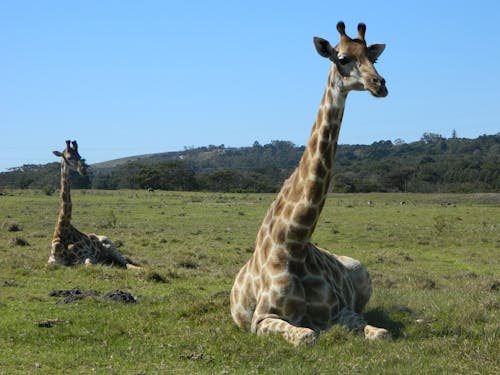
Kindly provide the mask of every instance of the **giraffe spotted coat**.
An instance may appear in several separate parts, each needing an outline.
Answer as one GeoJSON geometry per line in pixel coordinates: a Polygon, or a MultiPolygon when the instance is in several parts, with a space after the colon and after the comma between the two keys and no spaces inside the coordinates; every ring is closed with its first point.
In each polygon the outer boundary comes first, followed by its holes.
{"type": "Polygon", "coordinates": [[[98,263],[111,264],[132,269],[137,267],[124,258],[114,245],[107,237],[84,233],[78,230],[71,224],[72,206],[70,187],[70,170],[76,170],[81,176],[86,175],[87,166],[78,151],[78,145],[76,141],[66,141],[66,148],[61,152],[55,150],[53,154],[61,158],[61,193],[60,191],[61,202],[57,221],[55,227],[52,241],[51,252],[48,262],[50,264],[61,264],[67,266],[82,263],[89,265],[98,263]]]}
{"type": "Polygon", "coordinates": [[[274,333],[280,334],[288,341],[296,345],[313,343],[321,332],[336,324],[341,324],[350,330],[363,332],[366,338],[375,339],[389,336],[387,330],[368,325],[360,314],[371,296],[372,286],[367,269],[358,261],[348,257],[335,255],[312,244],[310,240],[325,202],[331,180],[333,163],[347,95],[350,90],[369,90],[376,98],[388,95],[384,79],[378,74],[373,65],[385,46],[381,45],[367,46],[364,37],[366,28],[364,24],[358,24],[358,38],[352,39],[345,34],[345,25],[340,21],[336,26],[340,34],[340,43],[333,48],[326,40],[319,38],[313,39],[318,53],[332,61],[327,84],[309,140],[298,166],[283,186],[268,211],[258,232],[254,253],[237,275],[230,295],[231,313],[236,324],[246,330],[263,335],[274,333]]]}

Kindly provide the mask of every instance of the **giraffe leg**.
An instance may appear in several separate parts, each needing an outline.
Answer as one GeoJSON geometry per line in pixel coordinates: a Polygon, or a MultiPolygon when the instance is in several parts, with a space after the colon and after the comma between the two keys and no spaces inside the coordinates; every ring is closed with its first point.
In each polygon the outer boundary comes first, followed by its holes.
{"type": "Polygon", "coordinates": [[[73,256],[75,260],[73,263],[83,263],[86,267],[94,265],[98,262],[95,256],[89,248],[85,241],[80,241],[73,244],[68,244],[68,252],[73,256]]]}
{"type": "Polygon", "coordinates": [[[54,244],[53,242],[51,249],[51,253],[48,260],[48,264],[59,264],[66,265],[66,261],[64,259],[64,246],[63,244],[59,242],[55,242],[54,244]]]}
{"type": "Polygon", "coordinates": [[[390,338],[390,333],[386,329],[382,328],[375,327],[367,324],[365,320],[357,313],[348,308],[344,308],[340,313],[338,319],[338,324],[339,324],[345,327],[350,331],[359,332],[363,332],[366,339],[370,340],[374,340],[386,338],[390,338]]]}
{"type": "Polygon", "coordinates": [[[89,257],[88,257],[86,258],[85,258],[84,262],[83,262],[86,267],[92,266],[96,264],[96,263],[95,259],[93,259],[89,257]]]}
{"type": "Polygon", "coordinates": [[[103,251],[102,256],[109,259],[113,262],[119,265],[128,269],[140,269],[143,267],[136,266],[128,262],[123,256],[116,248],[112,242],[105,236],[97,236],[102,245],[103,251]]]}
{"type": "Polygon", "coordinates": [[[47,263],[50,265],[51,264],[61,264],[62,262],[57,259],[55,255],[53,249],[50,255],[47,263]]]}
{"type": "Polygon", "coordinates": [[[273,317],[269,317],[261,320],[256,327],[256,332],[258,335],[281,334],[285,340],[297,346],[302,345],[313,345],[318,339],[319,334],[313,330],[305,327],[297,327],[281,319],[273,317]]]}
{"type": "Polygon", "coordinates": [[[364,334],[366,339],[370,340],[387,339],[391,337],[390,333],[385,329],[376,327],[370,325],[366,325],[364,329],[364,334]]]}
{"type": "Polygon", "coordinates": [[[127,263],[126,268],[129,269],[142,269],[142,267],[134,265],[130,263],[127,263]]]}

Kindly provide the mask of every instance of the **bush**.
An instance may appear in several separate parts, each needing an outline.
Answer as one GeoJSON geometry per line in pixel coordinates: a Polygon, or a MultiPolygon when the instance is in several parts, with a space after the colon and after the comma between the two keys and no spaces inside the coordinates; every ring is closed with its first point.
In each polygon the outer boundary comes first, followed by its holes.
{"type": "Polygon", "coordinates": [[[42,189],[44,193],[48,196],[49,196],[53,195],[56,189],[51,185],[47,185],[42,188],[42,189]]]}

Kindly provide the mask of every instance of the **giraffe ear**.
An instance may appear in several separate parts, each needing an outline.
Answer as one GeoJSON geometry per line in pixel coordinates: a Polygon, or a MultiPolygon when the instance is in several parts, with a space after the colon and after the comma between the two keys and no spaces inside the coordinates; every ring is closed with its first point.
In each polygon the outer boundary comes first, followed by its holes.
{"type": "Polygon", "coordinates": [[[57,151],[53,151],[53,153],[55,156],[62,157],[63,155],[61,152],[57,151]]]}
{"type": "Polygon", "coordinates": [[[385,44],[373,44],[367,47],[368,51],[368,58],[374,63],[384,51],[386,46],[385,44]]]}
{"type": "Polygon", "coordinates": [[[322,57],[329,58],[333,55],[334,51],[334,49],[327,40],[318,37],[314,37],[313,39],[315,47],[317,51],[322,57]]]}

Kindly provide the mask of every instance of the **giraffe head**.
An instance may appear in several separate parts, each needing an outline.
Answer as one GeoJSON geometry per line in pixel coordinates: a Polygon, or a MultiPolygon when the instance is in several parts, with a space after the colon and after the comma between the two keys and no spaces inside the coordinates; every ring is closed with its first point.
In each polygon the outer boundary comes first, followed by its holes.
{"type": "Polygon", "coordinates": [[[377,44],[367,45],[365,39],[366,26],[363,22],[358,24],[358,33],[357,37],[353,39],[348,36],[345,31],[345,25],[341,20],[337,25],[337,30],[340,35],[340,42],[334,47],[325,39],[314,37],[314,43],[318,53],[322,56],[330,59],[333,64],[333,69],[336,69],[342,78],[340,83],[345,91],[358,90],[366,90],[376,97],[385,97],[388,93],[384,78],[379,75],[374,66],[377,59],[385,49],[385,44],[377,44]]]}
{"type": "Polygon", "coordinates": [[[78,146],[76,141],[72,141],[66,140],[66,148],[61,152],[57,151],[53,151],[53,154],[61,158],[61,163],[65,163],[63,164],[71,169],[75,170],[82,176],[86,175],[86,172],[88,167],[84,160],[80,155],[78,151],[78,146]]]}

